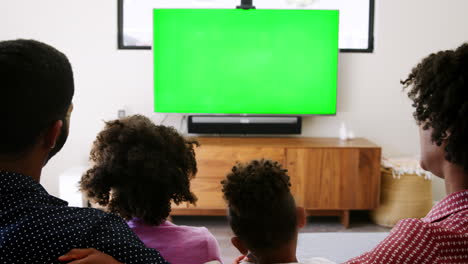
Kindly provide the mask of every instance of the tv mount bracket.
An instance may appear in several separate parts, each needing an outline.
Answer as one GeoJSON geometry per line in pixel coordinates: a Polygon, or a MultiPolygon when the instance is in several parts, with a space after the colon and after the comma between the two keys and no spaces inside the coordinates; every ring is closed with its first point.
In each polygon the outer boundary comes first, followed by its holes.
{"type": "Polygon", "coordinates": [[[241,4],[235,8],[239,9],[243,9],[245,10],[252,9],[256,9],[254,5],[253,4],[253,0],[241,0],[241,4]]]}

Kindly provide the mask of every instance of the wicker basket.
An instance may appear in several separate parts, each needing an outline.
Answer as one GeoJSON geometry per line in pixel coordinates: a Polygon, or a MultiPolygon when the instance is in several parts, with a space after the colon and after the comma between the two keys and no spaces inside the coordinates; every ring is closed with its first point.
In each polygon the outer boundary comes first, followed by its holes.
{"type": "Polygon", "coordinates": [[[432,207],[432,181],[429,179],[417,174],[402,174],[396,177],[394,171],[390,168],[382,168],[381,197],[380,206],[370,214],[376,224],[387,227],[393,227],[399,220],[407,218],[420,218],[425,217],[432,207]]]}

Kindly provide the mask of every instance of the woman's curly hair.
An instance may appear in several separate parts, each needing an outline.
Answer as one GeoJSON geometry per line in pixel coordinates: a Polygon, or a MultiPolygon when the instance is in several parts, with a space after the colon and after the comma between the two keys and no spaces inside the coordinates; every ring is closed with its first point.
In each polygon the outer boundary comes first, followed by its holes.
{"type": "Polygon", "coordinates": [[[292,240],[296,234],[297,228],[297,224],[296,207],[294,199],[290,191],[290,179],[287,174],[287,170],[283,169],[279,163],[264,159],[256,160],[244,164],[238,163],[222,182],[224,198],[227,201],[229,209],[229,220],[232,230],[240,239],[244,241],[251,250],[262,251],[277,249],[279,246],[292,240]]]}
{"type": "Polygon", "coordinates": [[[468,43],[466,43],[455,50],[447,50],[432,54],[427,57],[413,69],[406,80],[401,82],[406,88],[411,86],[408,92],[409,99],[412,99],[415,109],[414,116],[419,125],[423,125],[423,129],[433,128],[431,139],[439,146],[445,143],[446,159],[451,162],[461,166],[468,172],[468,43]]]}
{"type": "Polygon", "coordinates": [[[93,201],[128,220],[134,217],[139,218],[149,224],[157,225],[163,222],[168,216],[171,210],[171,202],[178,204],[182,202],[196,203],[196,197],[190,190],[190,181],[195,175],[197,171],[194,149],[194,145],[199,146],[197,141],[184,139],[174,128],[153,124],[147,117],[136,115],[127,118],[106,122],[105,128],[99,133],[92,149],[90,159],[96,164],[83,175],[80,183],[82,191],[93,201]]]}

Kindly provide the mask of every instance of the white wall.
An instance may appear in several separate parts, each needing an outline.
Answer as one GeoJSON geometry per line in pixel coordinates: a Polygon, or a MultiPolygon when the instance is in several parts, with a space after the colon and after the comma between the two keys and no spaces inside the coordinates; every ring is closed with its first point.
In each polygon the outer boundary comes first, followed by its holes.
{"type": "MultiPolygon", "coordinates": [[[[117,109],[125,107],[129,113],[143,113],[157,120],[162,117],[152,114],[152,63],[150,51],[124,51],[116,49],[117,21],[117,0],[0,0],[0,40],[20,38],[31,38],[47,42],[67,54],[74,67],[76,83],[75,110],[72,116],[71,133],[66,147],[44,170],[42,182],[50,193],[58,195],[58,175],[69,168],[87,164],[87,158],[93,139],[103,125],[103,120],[116,118],[117,109]]],[[[303,136],[316,136],[325,137],[338,136],[337,130],[341,121],[345,121],[355,132],[357,136],[365,137],[382,146],[385,156],[418,155],[418,139],[417,130],[411,116],[412,110],[409,101],[401,90],[399,82],[421,58],[433,51],[454,48],[468,40],[468,19],[466,15],[468,0],[376,0],[375,43],[375,52],[371,54],[359,54],[346,53],[340,55],[339,93],[338,114],[334,117],[307,117],[304,122],[303,136]]],[[[434,198],[438,200],[445,195],[441,181],[435,181],[434,198]]],[[[176,115],[168,123],[178,124],[176,115]]]]}

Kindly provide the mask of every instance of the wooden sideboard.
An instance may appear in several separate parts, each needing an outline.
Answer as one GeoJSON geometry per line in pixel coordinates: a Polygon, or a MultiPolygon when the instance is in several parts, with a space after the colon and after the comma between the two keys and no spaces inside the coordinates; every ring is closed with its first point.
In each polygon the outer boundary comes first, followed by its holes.
{"type": "Polygon", "coordinates": [[[288,170],[292,185],[291,190],[298,205],[304,207],[309,215],[336,215],[341,217],[343,225],[349,226],[349,210],[368,210],[376,208],[379,202],[381,148],[368,140],[361,138],[345,141],[334,138],[249,138],[201,137],[197,139],[201,145],[196,151],[196,157],[198,164],[198,173],[191,183],[191,188],[198,198],[197,206],[182,204],[178,206],[173,205],[172,215],[226,215],[226,205],[222,195],[220,181],[224,179],[236,162],[243,162],[263,158],[278,161],[288,170]]]}

